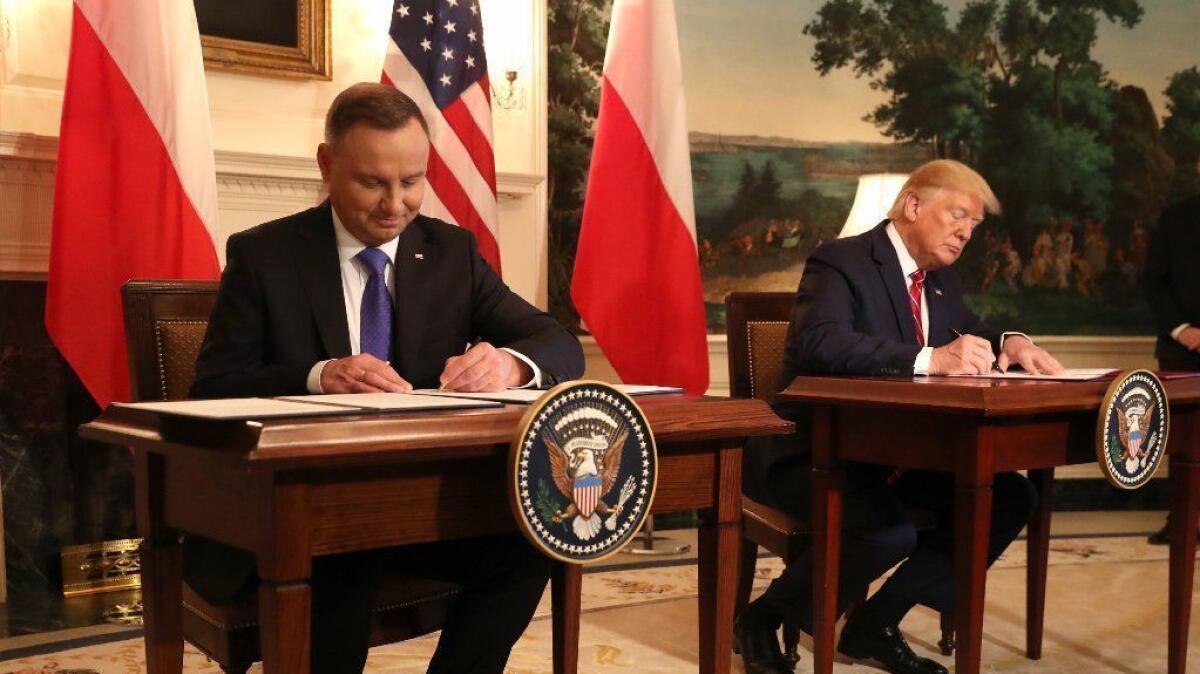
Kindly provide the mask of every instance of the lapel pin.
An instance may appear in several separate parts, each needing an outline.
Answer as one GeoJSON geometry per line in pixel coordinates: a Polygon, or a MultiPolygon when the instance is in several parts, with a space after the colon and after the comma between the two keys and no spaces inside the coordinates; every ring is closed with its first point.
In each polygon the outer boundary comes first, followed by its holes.
{"type": "Polygon", "coordinates": [[[939,289],[935,288],[934,291],[935,295],[940,297],[941,296],[943,295],[942,291],[939,289]]]}
{"type": "Polygon", "coordinates": [[[417,260],[423,260],[425,259],[423,253],[415,253],[414,255],[414,259],[417,260]]]}

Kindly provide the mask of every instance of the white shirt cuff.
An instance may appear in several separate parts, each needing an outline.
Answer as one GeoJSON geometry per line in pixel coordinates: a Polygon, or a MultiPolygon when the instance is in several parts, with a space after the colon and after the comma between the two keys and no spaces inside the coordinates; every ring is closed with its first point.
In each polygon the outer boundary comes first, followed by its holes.
{"type": "Polygon", "coordinates": [[[1180,334],[1187,328],[1191,327],[1190,322],[1181,324],[1171,331],[1170,336],[1174,339],[1178,341],[1180,334]]]}
{"type": "Polygon", "coordinates": [[[306,381],[306,388],[310,394],[320,394],[324,393],[321,384],[321,375],[324,367],[331,360],[324,360],[316,363],[310,371],[306,381]]]}
{"type": "Polygon", "coordinates": [[[1012,331],[1002,333],[1000,340],[1000,347],[1003,351],[1003,346],[1006,339],[1010,336],[1019,336],[1023,337],[1027,339],[1032,343],[1034,343],[1032,339],[1028,337],[1025,333],[1012,331]]]}
{"type": "Polygon", "coordinates": [[[913,371],[915,375],[928,375],[932,355],[934,348],[926,346],[922,348],[915,359],[913,371]]]}
{"type": "Polygon", "coordinates": [[[531,380],[516,388],[541,388],[542,384],[542,373],[536,364],[530,359],[524,355],[510,348],[501,347],[501,350],[508,352],[529,366],[533,374],[531,380]]]}

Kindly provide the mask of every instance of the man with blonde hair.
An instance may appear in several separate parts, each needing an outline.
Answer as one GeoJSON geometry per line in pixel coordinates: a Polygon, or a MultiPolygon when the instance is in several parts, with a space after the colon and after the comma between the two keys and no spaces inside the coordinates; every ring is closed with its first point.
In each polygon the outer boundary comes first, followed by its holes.
{"type": "MultiPolygon", "coordinates": [[[[939,160],[920,166],[905,183],[886,220],[867,233],[824,243],[808,258],[790,322],[779,390],[798,376],[898,376],[983,373],[1016,365],[1033,372],[1059,372],[1062,365],[1022,334],[991,331],[964,303],[961,282],[951,268],[987,213],[999,213],[1000,205],[984,178],[957,161],[939,160]]],[[[913,653],[897,627],[906,613],[919,603],[944,612],[954,608],[953,555],[954,476],[913,470],[894,478],[889,466],[847,464],[843,489],[843,534],[839,613],[885,571],[903,561],[882,588],[850,614],[837,648],[851,658],[874,661],[895,674],[946,674],[943,665],[913,653]],[[905,508],[914,506],[937,514],[936,527],[918,533],[905,508]]],[[[786,619],[811,634],[813,559],[808,551],[788,564],[782,575],[740,616],[734,633],[749,674],[790,672],[780,652],[774,629],[786,619]]],[[[811,523],[811,420],[804,406],[777,401],[775,412],[797,423],[796,435],[748,446],[747,471],[761,470],[746,483],[765,485],[766,494],[752,494],[811,523]]],[[[1029,482],[1016,472],[995,475],[988,563],[995,560],[1025,525],[1037,497],[1029,482]]]]}

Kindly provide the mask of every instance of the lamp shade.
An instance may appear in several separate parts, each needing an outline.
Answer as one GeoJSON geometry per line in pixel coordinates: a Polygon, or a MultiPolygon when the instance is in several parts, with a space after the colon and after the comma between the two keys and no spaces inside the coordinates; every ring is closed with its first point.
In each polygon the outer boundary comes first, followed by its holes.
{"type": "Polygon", "coordinates": [[[885,173],[881,174],[866,174],[859,177],[856,195],[847,219],[837,238],[843,238],[856,235],[868,231],[884,219],[908,177],[906,174],[885,173]]]}

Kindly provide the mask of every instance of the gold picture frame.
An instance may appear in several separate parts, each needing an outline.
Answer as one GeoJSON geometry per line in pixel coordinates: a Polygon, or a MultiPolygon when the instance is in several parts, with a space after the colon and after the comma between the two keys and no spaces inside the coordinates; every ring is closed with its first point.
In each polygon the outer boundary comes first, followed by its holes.
{"type": "Polygon", "coordinates": [[[276,0],[262,3],[272,9],[266,12],[257,12],[247,6],[247,0],[194,0],[200,29],[204,61],[207,68],[271,77],[330,80],[332,75],[331,53],[330,0],[276,0]],[[256,39],[250,21],[269,22],[285,21],[293,15],[296,19],[295,45],[256,39]],[[237,17],[245,17],[249,29],[236,25],[237,17]],[[214,16],[220,17],[221,21],[213,21],[214,16]]]}

